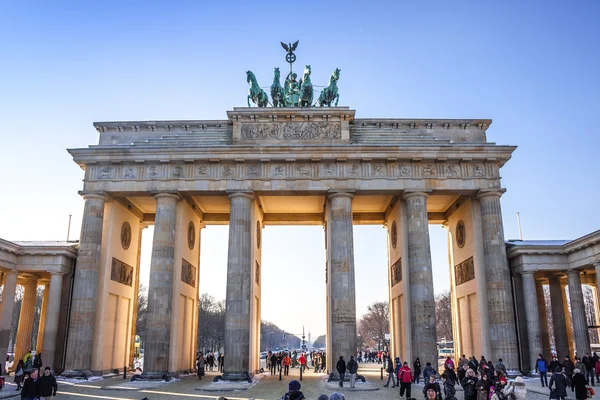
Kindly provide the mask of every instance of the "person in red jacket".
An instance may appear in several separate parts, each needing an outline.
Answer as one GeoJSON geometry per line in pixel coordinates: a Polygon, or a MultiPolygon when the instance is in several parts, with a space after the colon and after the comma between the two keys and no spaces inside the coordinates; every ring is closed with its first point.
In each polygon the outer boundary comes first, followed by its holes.
{"type": "Polygon", "coordinates": [[[282,360],[282,365],[284,369],[284,374],[286,377],[289,373],[289,368],[291,364],[291,359],[288,354],[289,353],[285,353],[285,355],[283,359],[282,360]]]}
{"type": "Polygon", "coordinates": [[[300,357],[299,356],[298,361],[303,372],[307,369],[307,361],[306,357],[304,353],[302,353],[300,357]]]}
{"type": "Polygon", "coordinates": [[[406,398],[411,398],[411,385],[413,378],[413,373],[407,362],[404,362],[402,368],[398,372],[398,380],[400,384],[400,396],[402,399],[406,391],[406,398]]]}

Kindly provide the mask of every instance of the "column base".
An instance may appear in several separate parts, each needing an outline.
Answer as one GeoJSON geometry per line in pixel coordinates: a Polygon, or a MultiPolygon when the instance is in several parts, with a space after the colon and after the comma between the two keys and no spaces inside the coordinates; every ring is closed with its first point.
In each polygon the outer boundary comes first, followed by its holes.
{"type": "Polygon", "coordinates": [[[223,375],[216,376],[213,381],[215,382],[223,380],[224,381],[243,381],[252,382],[252,377],[248,371],[243,371],[245,372],[224,372],[223,375]]]}
{"type": "Polygon", "coordinates": [[[170,372],[143,372],[142,374],[133,376],[131,380],[140,381],[164,381],[168,382],[173,378],[175,374],[170,372]]]}
{"type": "Polygon", "coordinates": [[[96,375],[90,370],[67,370],[69,371],[64,371],[60,376],[70,379],[81,379],[90,380],[88,379],[96,375]]]}

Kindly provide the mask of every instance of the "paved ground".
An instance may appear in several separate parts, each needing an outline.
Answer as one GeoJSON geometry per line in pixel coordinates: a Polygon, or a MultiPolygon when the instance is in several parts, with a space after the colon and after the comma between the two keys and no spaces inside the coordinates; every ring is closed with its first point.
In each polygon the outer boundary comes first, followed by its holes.
{"type": "MultiPolygon", "coordinates": [[[[221,396],[231,400],[278,400],[287,390],[287,385],[290,380],[299,378],[299,369],[292,369],[289,377],[283,377],[281,382],[278,375],[262,374],[258,375],[256,384],[247,390],[232,392],[204,392],[196,389],[211,384],[213,378],[218,373],[208,371],[206,377],[199,381],[193,376],[183,378],[179,381],[151,389],[138,388],[119,388],[125,381],[121,378],[115,377],[98,381],[73,384],[59,382],[59,399],[76,399],[133,400],[139,400],[145,397],[151,400],[182,399],[216,399],[221,396]]],[[[373,391],[357,391],[347,387],[337,390],[350,400],[368,400],[399,399],[399,388],[383,388],[384,381],[380,381],[380,366],[376,364],[360,364],[359,372],[365,375],[369,382],[380,389],[373,391]]],[[[326,375],[309,372],[303,375],[302,390],[308,400],[316,400],[320,394],[331,394],[333,390],[326,387],[326,375]]],[[[527,400],[537,400],[548,399],[548,395],[528,392],[527,400]]],[[[422,399],[422,385],[413,385],[413,391],[412,396],[418,399],[422,399]]],[[[0,393],[5,394],[11,392],[18,394],[11,385],[12,379],[7,379],[7,385],[0,393]]],[[[531,380],[526,383],[530,387],[539,386],[539,381],[531,380]]],[[[457,392],[457,400],[463,400],[462,392],[457,392]]]]}

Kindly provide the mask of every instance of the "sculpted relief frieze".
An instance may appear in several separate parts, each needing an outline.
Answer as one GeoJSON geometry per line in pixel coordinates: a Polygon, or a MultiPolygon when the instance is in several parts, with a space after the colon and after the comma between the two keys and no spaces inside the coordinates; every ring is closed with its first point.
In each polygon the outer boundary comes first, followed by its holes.
{"type": "Polygon", "coordinates": [[[183,164],[130,164],[101,166],[93,166],[89,175],[90,181],[165,180],[217,180],[230,179],[239,180],[304,179],[331,180],[364,179],[493,179],[499,178],[497,165],[486,163],[435,162],[369,161],[337,161],[331,160],[309,161],[296,161],[282,162],[202,162],[183,164]]]}
{"type": "Polygon", "coordinates": [[[341,139],[341,124],[338,122],[300,122],[270,123],[243,123],[241,126],[241,140],[299,140],[322,139],[341,139]]]}

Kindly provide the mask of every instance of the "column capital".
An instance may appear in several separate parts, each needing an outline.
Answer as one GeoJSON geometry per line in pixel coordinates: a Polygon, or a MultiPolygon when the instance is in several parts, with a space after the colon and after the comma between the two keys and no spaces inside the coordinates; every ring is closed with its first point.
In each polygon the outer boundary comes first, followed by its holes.
{"type": "Polygon", "coordinates": [[[51,276],[58,275],[62,276],[66,274],[65,273],[60,271],[49,271],[49,273],[51,276]]]}
{"type": "Polygon", "coordinates": [[[231,192],[227,192],[229,199],[240,197],[246,198],[250,200],[254,200],[255,198],[254,193],[252,192],[245,192],[237,191],[233,191],[231,192]]]}
{"type": "Polygon", "coordinates": [[[176,200],[180,200],[181,198],[181,196],[179,194],[170,192],[160,192],[155,194],[154,195],[155,199],[166,198],[172,198],[176,200]]]}
{"type": "Polygon", "coordinates": [[[331,199],[339,197],[345,197],[353,200],[354,194],[353,192],[343,191],[334,191],[336,192],[331,192],[327,194],[328,199],[331,199]]]}
{"type": "Polygon", "coordinates": [[[572,276],[574,275],[579,276],[581,272],[580,270],[570,269],[566,271],[567,276],[572,276]]]}
{"type": "Polygon", "coordinates": [[[19,272],[15,270],[3,270],[2,273],[4,273],[5,275],[16,276],[14,275],[18,276],[19,274],[19,272]]]}
{"type": "Polygon", "coordinates": [[[535,273],[535,271],[531,271],[528,270],[520,272],[520,275],[524,276],[526,275],[530,276],[528,275],[534,275],[535,273]]]}
{"type": "Polygon", "coordinates": [[[504,188],[500,188],[496,189],[485,189],[481,190],[477,193],[476,198],[479,199],[490,197],[496,197],[500,198],[506,191],[506,189],[504,188]]]}
{"type": "Polygon", "coordinates": [[[406,201],[407,200],[414,197],[421,197],[428,198],[429,194],[425,191],[406,191],[403,193],[403,197],[406,201]]]}
{"type": "Polygon", "coordinates": [[[93,199],[105,201],[109,201],[110,200],[110,196],[109,196],[103,192],[90,192],[88,193],[84,192],[80,192],[80,194],[83,198],[85,200],[89,200],[87,199],[93,200],[93,199]]]}

